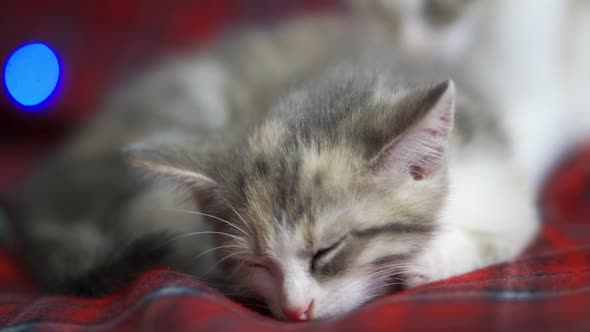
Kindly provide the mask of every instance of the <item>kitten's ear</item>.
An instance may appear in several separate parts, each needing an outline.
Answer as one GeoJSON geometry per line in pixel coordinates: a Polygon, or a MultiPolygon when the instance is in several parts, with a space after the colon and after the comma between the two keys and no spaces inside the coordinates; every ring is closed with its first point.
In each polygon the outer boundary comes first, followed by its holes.
{"type": "Polygon", "coordinates": [[[453,127],[455,103],[455,87],[452,80],[448,80],[429,89],[424,93],[419,93],[418,97],[410,96],[413,107],[409,107],[411,112],[417,112],[418,116],[413,117],[405,130],[379,152],[377,156],[371,161],[371,166],[380,171],[400,171],[408,173],[417,181],[427,177],[446,166],[450,135],[453,127]]]}
{"type": "Polygon", "coordinates": [[[136,143],[127,146],[122,151],[124,157],[129,165],[144,174],[148,176],[165,179],[183,186],[192,192],[199,204],[207,204],[212,198],[218,186],[217,182],[212,179],[203,173],[198,162],[191,156],[183,152],[167,147],[142,143],[136,143]]]}

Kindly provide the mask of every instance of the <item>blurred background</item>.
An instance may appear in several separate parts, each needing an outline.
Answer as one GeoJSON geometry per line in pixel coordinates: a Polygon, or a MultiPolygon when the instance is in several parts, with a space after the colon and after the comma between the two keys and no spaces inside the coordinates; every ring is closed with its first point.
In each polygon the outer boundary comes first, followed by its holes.
{"type": "MultiPolygon", "coordinates": [[[[0,62],[2,66],[2,87],[0,91],[0,196],[57,146],[96,111],[101,99],[112,84],[153,64],[170,52],[204,46],[226,31],[245,25],[271,23],[299,15],[337,12],[343,10],[355,10],[392,25],[392,40],[417,56],[437,57],[444,64],[466,67],[483,81],[490,82],[491,95],[503,100],[507,116],[525,113],[527,119],[509,122],[527,137],[544,136],[546,148],[561,152],[571,149],[585,139],[584,133],[590,126],[590,109],[586,91],[590,78],[590,1],[574,0],[470,0],[415,0],[194,0],[125,0],[78,1],[70,0],[3,0],[0,16],[0,62]],[[18,49],[33,42],[43,43],[54,53],[59,65],[59,78],[48,98],[35,106],[22,106],[8,88],[7,65],[18,49]],[[545,125],[527,125],[532,117],[545,125]]],[[[547,162],[531,155],[526,162],[547,162]]],[[[537,151],[539,147],[523,146],[522,151],[537,151]]]]}
{"type": "Polygon", "coordinates": [[[169,52],[185,48],[191,48],[206,44],[224,31],[238,25],[275,20],[304,13],[333,10],[339,6],[336,0],[209,0],[187,1],[132,0],[126,1],[113,0],[89,1],[61,0],[8,0],[3,2],[0,14],[0,62],[2,66],[2,86],[0,90],[0,195],[21,178],[41,158],[51,151],[92,114],[111,84],[150,65],[169,52]],[[48,100],[37,107],[23,107],[10,96],[5,83],[5,68],[9,58],[17,48],[32,42],[43,42],[54,51],[60,63],[60,77],[56,89],[48,100]]]}

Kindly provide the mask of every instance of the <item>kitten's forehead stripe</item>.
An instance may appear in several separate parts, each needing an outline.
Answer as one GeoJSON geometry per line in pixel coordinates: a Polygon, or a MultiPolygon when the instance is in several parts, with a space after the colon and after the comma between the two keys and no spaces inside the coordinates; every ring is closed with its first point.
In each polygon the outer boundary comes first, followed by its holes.
{"type": "Polygon", "coordinates": [[[383,225],[375,226],[360,230],[356,230],[352,232],[353,235],[361,238],[366,237],[372,237],[384,234],[392,233],[405,234],[432,234],[437,230],[437,226],[434,224],[428,223],[406,223],[394,222],[383,225]]]}

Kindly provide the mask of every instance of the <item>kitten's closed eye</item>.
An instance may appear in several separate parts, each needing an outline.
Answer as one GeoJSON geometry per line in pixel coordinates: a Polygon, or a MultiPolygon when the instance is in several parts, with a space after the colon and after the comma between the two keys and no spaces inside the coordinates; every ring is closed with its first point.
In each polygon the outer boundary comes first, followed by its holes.
{"type": "Polygon", "coordinates": [[[344,241],[346,237],[347,236],[344,236],[339,239],[330,245],[322,248],[317,251],[313,256],[311,262],[311,269],[312,271],[316,269],[319,263],[321,263],[323,259],[324,259],[329,256],[329,254],[334,252],[344,241]]]}

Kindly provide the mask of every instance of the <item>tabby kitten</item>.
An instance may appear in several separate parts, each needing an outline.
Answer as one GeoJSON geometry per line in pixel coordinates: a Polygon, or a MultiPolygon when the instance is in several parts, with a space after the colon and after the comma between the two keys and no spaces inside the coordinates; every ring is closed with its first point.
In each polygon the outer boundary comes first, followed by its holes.
{"type": "Polygon", "coordinates": [[[103,286],[121,285],[121,279],[106,278],[118,271],[128,276],[147,265],[163,263],[186,272],[201,275],[218,268],[228,286],[237,292],[263,300],[275,317],[297,321],[326,318],[344,314],[377,297],[402,287],[413,287],[515,257],[534,235],[537,227],[528,178],[513,164],[510,146],[493,117],[457,93],[454,81],[431,84],[440,77],[421,63],[417,69],[398,58],[394,49],[385,46],[389,32],[374,26],[342,20],[301,20],[274,30],[254,33],[202,52],[191,60],[174,65],[119,91],[103,114],[15,194],[18,208],[14,214],[30,265],[49,287],[69,288],[90,287],[95,294],[103,286]],[[152,231],[170,231],[182,235],[158,241],[152,231]],[[156,181],[146,181],[133,175],[126,163],[156,181]],[[171,251],[159,251],[165,244],[172,245],[171,251]],[[128,247],[124,246],[133,238],[140,239],[128,247]]]}

